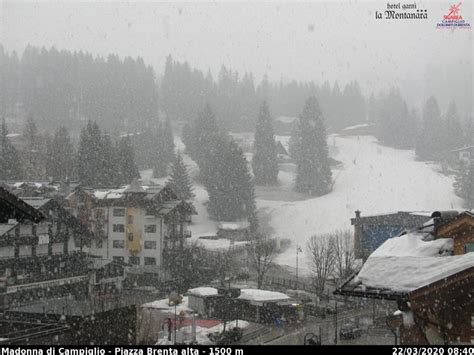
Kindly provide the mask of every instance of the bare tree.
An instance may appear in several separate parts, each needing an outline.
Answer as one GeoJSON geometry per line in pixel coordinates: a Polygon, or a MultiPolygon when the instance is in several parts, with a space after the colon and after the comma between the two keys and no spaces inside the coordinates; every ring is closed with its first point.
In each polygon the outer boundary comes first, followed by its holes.
{"type": "Polygon", "coordinates": [[[225,286],[226,279],[230,278],[232,274],[236,269],[234,254],[230,248],[223,251],[219,251],[215,252],[214,257],[214,270],[221,284],[221,286],[225,286]]]}
{"type": "Polygon", "coordinates": [[[333,233],[331,237],[333,245],[334,251],[335,275],[339,280],[343,280],[350,276],[354,272],[356,264],[356,260],[354,251],[353,236],[350,230],[338,230],[333,233]]]}
{"type": "Polygon", "coordinates": [[[251,267],[254,269],[257,275],[257,288],[260,289],[263,285],[264,278],[268,271],[272,266],[273,257],[276,251],[276,246],[275,241],[271,239],[264,236],[258,236],[257,238],[250,240],[248,248],[248,253],[251,267]]]}
{"type": "Polygon", "coordinates": [[[334,269],[335,259],[333,242],[333,238],[331,234],[325,234],[321,235],[312,236],[308,243],[307,248],[309,252],[312,275],[313,286],[314,286],[316,292],[319,296],[323,295],[326,283],[328,279],[332,274],[334,269]]]}

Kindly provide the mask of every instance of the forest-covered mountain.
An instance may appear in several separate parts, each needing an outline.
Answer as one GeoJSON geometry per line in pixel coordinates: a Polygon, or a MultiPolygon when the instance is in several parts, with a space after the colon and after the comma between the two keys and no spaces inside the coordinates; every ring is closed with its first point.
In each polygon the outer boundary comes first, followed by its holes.
{"type": "Polygon", "coordinates": [[[152,67],[145,64],[142,58],[120,57],[112,54],[105,58],[87,53],[28,46],[20,57],[16,52],[7,53],[0,44],[1,81],[0,100],[0,115],[8,121],[11,128],[22,125],[27,116],[32,116],[40,128],[54,128],[60,123],[78,132],[87,120],[94,120],[102,127],[112,133],[140,131],[154,123],[161,110],[173,121],[191,121],[208,101],[215,108],[217,117],[223,127],[238,131],[247,130],[255,125],[259,107],[265,99],[276,116],[298,116],[306,98],[312,95],[319,97],[330,128],[335,129],[362,122],[366,119],[366,101],[357,82],[351,82],[341,90],[336,82],[333,86],[327,82],[320,86],[313,82],[270,83],[265,75],[261,83],[256,83],[251,73],[240,74],[223,66],[215,80],[210,73],[191,68],[190,63],[175,61],[169,55],[162,75],[158,81],[152,67]]]}

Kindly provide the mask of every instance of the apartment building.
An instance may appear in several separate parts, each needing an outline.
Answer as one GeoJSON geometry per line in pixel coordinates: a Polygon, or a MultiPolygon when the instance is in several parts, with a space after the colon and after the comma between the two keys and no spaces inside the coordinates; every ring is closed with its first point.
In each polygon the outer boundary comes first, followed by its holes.
{"type": "Polygon", "coordinates": [[[65,207],[85,226],[95,234],[90,246],[90,254],[104,258],[127,263],[136,268],[147,271],[159,271],[162,267],[164,250],[183,246],[185,239],[191,237],[191,233],[187,229],[192,215],[196,214],[194,207],[186,201],[181,201],[169,186],[143,186],[135,181],[129,186],[118,189],[89,188],[79,187],[66,198],[65,207]]]}

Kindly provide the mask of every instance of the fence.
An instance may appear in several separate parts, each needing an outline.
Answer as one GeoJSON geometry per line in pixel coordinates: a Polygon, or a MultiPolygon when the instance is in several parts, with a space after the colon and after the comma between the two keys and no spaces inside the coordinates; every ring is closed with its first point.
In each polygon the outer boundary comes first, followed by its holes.
{"type": "Polygon", "coordinates": [[[314,289],[311,284],[311,283],[306,281],[293,279],[291,278],[283,278],[271,276],[266,278],[264,283],[270,285],[274,286],[278,286],[289,289],[294,289],[303,290],[307,292],[311,292],[315,290],[314,289]]]}

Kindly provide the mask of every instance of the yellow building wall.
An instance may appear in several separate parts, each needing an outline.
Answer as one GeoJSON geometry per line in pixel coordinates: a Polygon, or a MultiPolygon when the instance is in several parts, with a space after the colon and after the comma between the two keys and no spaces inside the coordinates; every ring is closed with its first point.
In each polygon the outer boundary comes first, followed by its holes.
{"type": "Polygon", "coordinates": [[[141,232],[135,225],[139,217],[139,209],[135,208],[127,208],[125,216],[126,220],[126,228],[127,232],[126,237],[126,247],[132,254],[141,252],[141,232]],[[129,225],[129,216],[132,216],[133,220],[129,225]],[[133,236],[132,240],[128,239],[130,234],[134,235],[133,236]]]}

